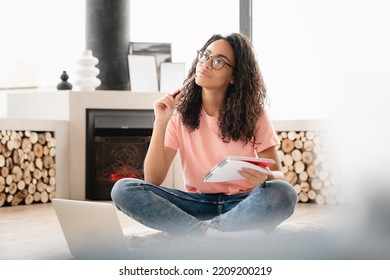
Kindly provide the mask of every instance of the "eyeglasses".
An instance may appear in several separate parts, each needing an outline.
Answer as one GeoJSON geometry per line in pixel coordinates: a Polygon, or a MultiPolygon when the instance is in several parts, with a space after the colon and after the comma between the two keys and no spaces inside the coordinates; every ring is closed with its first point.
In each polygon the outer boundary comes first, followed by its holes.
{"type": "Polygon", "coordinates": [[[203,63],[205,62],[211,58],[211,64],[214,69],[218,70],[222,68],[225,64],[231,67],[232,68],[234,68],[234,66],[233,66],[224,60],[220,57],[215,57],[211,56],[208,52],[202,51],[197,51],[198,55],[198,61],[199,63],[203,63]]]}

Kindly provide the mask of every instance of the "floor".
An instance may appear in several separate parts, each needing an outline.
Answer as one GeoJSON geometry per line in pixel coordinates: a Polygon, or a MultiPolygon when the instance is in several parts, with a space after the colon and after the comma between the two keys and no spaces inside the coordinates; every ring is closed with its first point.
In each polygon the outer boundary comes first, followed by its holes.
{"type": "MultiPolygon", "coordinates": [[[[13,207],[4,207],[0,208],[0,259],[23,259],[68,259],[72,258],[68,248],[60,226],[51,203],[41,204],[24,205],[13,207]]],[[[329,224],[334,221],[335,209],[332,207],[321,205],[305,203],[299,203],[295,212],[280,228],[286,227],[291,229],[291,225],[301,223],[305,223],[311,225],[320,223],[324,225],[329,224]]],[[[121,225],[125,233],[137,229],[143,228],[143,226],[118,211],[117,213],[121,225]]]]}

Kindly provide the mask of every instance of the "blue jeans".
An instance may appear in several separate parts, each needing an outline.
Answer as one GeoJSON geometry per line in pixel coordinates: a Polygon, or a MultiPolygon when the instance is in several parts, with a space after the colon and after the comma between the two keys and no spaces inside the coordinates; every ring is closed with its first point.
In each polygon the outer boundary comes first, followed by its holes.
{"type": "Polygon", "coordinates": [[[255,188],[249,193],[232,195],[219,194],[206,194],[192,193],[180,190],[154,185],[138,179],[125,178],[116,182],[111,193],[113,201],[119,210],[146,226],[174,235],[200,236],[209,227],[222,231],[238,231],[259,229],[266,232],[271,231],[283,221],[292,215],[297,202],[297,194],[295,190],[288,182],[281,180],[266,181],[255,188]]]}

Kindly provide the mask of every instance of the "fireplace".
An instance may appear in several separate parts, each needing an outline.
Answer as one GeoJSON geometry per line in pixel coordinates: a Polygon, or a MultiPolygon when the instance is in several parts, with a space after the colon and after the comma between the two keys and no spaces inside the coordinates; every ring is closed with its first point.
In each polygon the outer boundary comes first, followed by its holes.
{"type": "Polygon", "coordinates": [[[86,115],[86,195],[86,199],[95,200],[111,200],[110,193],[114,183],[118,180],[125,177],[144,179],[143,167],[144,159],[149,145],[152,132],[154,117],[153,110],[132,110],[100,109],[86,109],[86,115]]]}

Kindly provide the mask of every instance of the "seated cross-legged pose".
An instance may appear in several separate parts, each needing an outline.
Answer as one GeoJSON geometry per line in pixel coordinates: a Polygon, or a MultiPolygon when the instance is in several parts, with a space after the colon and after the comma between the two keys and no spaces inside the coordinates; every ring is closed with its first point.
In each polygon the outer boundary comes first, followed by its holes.
{"type": "Polygon", "coordinates": [[[153,103],[155,118],[151,140],[144,163],[144,180],[125,178],[116,182],[111,192],[112,200],[121,211],[144,225],[173,235],[188,236],[207,236],[257,230],[264,232],[272,231],[293,213],[297,202],[297,193],[289,183],[285,181],[277,151],[277,147],[280,143],[265,109],[266,90],[257,60],[250,40],[243,34],[233,33],[227,36],[213,35],[198,52],[186,79],[187,83],[181,90],[168,94],[153,103]],[[251,168],[244,168],[238,171],[243,179],[225,182],[204,182],[203,177],[212,167],[227,155],[250,156],[273,159],[277,162],[268,168],[272,174],[266,174],[251,168]],[[161,186],[178,150],[180,155],[186,191],[161,186]]]}

